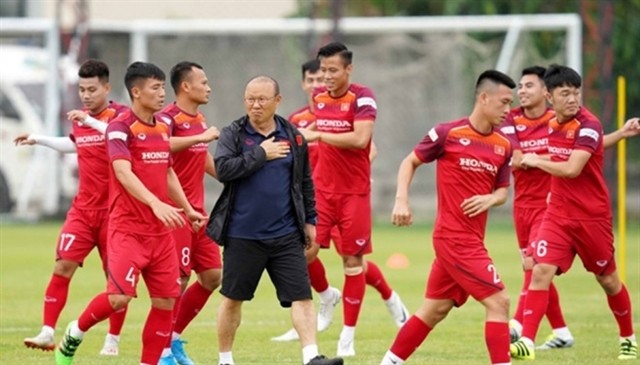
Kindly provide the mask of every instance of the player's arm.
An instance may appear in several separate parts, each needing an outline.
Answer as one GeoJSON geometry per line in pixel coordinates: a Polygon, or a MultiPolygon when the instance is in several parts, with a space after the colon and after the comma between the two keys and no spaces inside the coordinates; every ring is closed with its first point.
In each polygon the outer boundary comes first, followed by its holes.
{"type": "Polygon", "coordinates": [[[217,179],[217,173],[214,162],[213,157],[208,151],[207,154],[205,161],[205,172],[212,177],[216,179],[217,179]]]}
{"type": "Polygon", "coordinates": [[[176,174],[174,170],[170,167],[167,172],[168,186],[169,197],[183,210],[193,225],[194,231],[198,231],[203,225],[207,217],[202,215],[195,210],[190,203],[187,198],[176,174]]]}
{"type": "Polygon", "coordinates": [[[373,120],[359,120],[354,123],[354,129],[352,132],[340,133],[327,133],[306,129],[301,129],[300,131],[308,141],[320,141],[341,148],[347,148],[364,149],[371,139],[373,131],[373,120]]]}
{"type": "Polygon", "coordinates": [[[173,228],[184,226],[184,221],[179,213],[181,209],[176,208],[163,202],[150,191],[146,187],[135,174],[132,170],[131,161],[124,159],[117,159],[112,161],[112,166],[115,177],[119,182],[131,196],[145,204],[151,208],[155,216],[166,226],[173,228]]]}
{"type": "Polygon", "coordinates": [[[412,224],[413,216],[409,204],[409,190],[416,170],[423,163],[413,151],[401,162],[397,177],[397,185],[394,208],[392,214],[392,224],[399,226],[408,226],[412,224]]]}
{"type": "Polygon", "coordinates": [[[508,195],[508,187],[499,187],[490,194],[480,195],[476,195],[466,199],[462,202],[461,207],[464,214],[471,218],[476,216],[486,211],[492,207],[502,205],[507,201],[508,195]]]}
{"type": "Polygon", "coordinates": [[[369,159],[370,163],[373,163],[378,154],[378,150],[376,145],[372,139],[370,148],[369,159]]]}
{"type": "Polygon", "coordinates": [[[640,118],[636,117],[627,120],[623,126],[619,129],[615,131],[608,134],[604,135],[603,141],[604,149],[609,148],[613,146],[623,139],[639,135],[640,133],[640,118]]]}
{"type": "Polygon", "coordinates": [[[174,153],[184,150],[196,144],[201,143],[209,143],[214,140],[218,139],[220,134],[219,130],[213,125],[203,132],[199,134],[191,136],[172,136],[170,139],[170,144],[171,152],[174,153]]]}
{"type": "Polygon", "coordinates": [[[108,123],[94,118],[89,115],[85,112],[81,110],[72,110],[67,113],[67,119],[70,121],[77,121],[103,134],[105,133],[108,125],[108,123]]]}
{"type": "Polygon", "coordinates": [[[569,157],[567,161],[550,161],[541,156],[531,153],[526,154],[523,156],[522,163],[530,167],[538,168],[554,176],[566,178],[575,178],[580,174],[591,156],[591,152],[581,149],[574,149],[569,157]]]}
{"type": "Polygon", "coordinates": [[[41,145],[55,150],[62,153],[76,153],[76,146],[74,142],[68,137],[53,137],[41,135],[33,134],[21,134],[14,139],[14,143],[16,146],[29,145],[41,145]]]}

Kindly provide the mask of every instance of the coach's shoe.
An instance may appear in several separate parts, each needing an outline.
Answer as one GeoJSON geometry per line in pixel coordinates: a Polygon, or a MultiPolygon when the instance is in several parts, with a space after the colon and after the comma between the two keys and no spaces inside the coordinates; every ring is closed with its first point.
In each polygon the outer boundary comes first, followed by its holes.
{"type": "Polygon", "coordinates": [[[99,354],[101,355],[108,356],[118,356],[119,352],[119,336],[115,336],[110,334],[105,335],[105,340],[102,349],[101,349],[99,354]]]}
{"type": "Polygon", "coordinates": [[[342,357],[346,357],[355,356],[354,341],[353,339],[349,340],[339,340],[337,346],[337,353],[336,351],[337,356],[342,357]]]}
{"type": "Polygon", "coordinates": [[[283,334],[279,336],[271,338],[271,341],[280,342],[284,342],[295,341],[299,340],[299,336],[297,332],[294,328],[292,328],[283,334]]]}
{"type": "Polygon", "coordinates": [[[522,325],[520,325],[518,321],[512,319],[510,320],[509,321],[510,343],[513,343],[520,339],[521,335],[522,325]]]}
{"type": "Polygon", "coordinates": [[[194,365],[194,363],[189,357],[186,353],[183,345],[188,342],[178,338],[171,341],[171,351],[175,360],[177,364],[182,365],[194,365]]]}
{"type": "Polygon", "coordinates": [[[630,339],[626,339],[620,342],[620,348],[618,358],[620,360],[628,360],[637,359],[638,347],[636,341],[631,341],[630,339]]]}
{"type": "Polygon", "coordinates": [[[172,353],[170,353],[168,354],[160,357],[160,358],[158,362],[158,365],[176,365],[176,361],[172,353]]]}
{"type": "Polygon", "coordinates": [[[68,324],[65,330],[63,338],[54,352],[55,356],[56,365],[71,365],[76,351],[78,347],[82,341],[82,337],[75,337],[71,335],[71,328],[77,325],[77,321],[73,321],[68,324]]]}
{"type": "Polygon", "coordinates": [[[54,339],[53,332],[47,331],[43,328],[37,336],[29,338],[25,338],[23,342],[26,347],[35,349],[39,349],[45,351],[53,351],[55,348],[55,343],[54,339]]]}
{"type": "Polygon", "coordinates": [[[533,344],[530,340],[524,339],[520,339],[510,345],[510,354],[513,359],[528,360],[535,360],[535,350],[533,344]]]}
{"type": "Polygon", "coordinates": [[[335,308],[342,298],[342,294],[338,288],[330,287],[331,296],[329,300],[324,301],[320,299],[320,303],[317,316],[317,331],[321,332],[326,330],[332,322],[335,308]]]}
{"type": "Polygon", "coordinates": [[[542,345],[536,347],[536,350],[546,350],[555,349],[568,348],[573,346],[575,342],[573,338],[571,337],[565,339],[561,338],[554,334],[550,334],[542,345]]]}
{"type": "Polygon", "coordinates": [[[336,357],[338,358],[327,358],[326,356],[322,355],[318,355],[305,364],[303,365],[343,365],[344,362],[342,358],[336,357]]]}
{"type": "Polygon", "coordinates": [[[385,301],[387,308],[393,319],[398,327],[402,327],[409,318],[410,314],[397,293],[393,290],[391,297],[385,301]]]}

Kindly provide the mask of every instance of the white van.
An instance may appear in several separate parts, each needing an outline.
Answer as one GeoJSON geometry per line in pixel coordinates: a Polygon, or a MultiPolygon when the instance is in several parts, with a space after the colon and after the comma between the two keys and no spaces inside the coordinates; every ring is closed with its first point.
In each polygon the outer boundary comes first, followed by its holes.
{"type": "MultiPolygon", "coordinates": [[[[21,195],[27,194],[29,209],[37,213],[41,212],[47,186],[46,178],[34,170],[34,155],[38,156],[36,149],[47,148],[40,146],[14,146],[13,139],[21,133],[38,134],[46,134],[44,130],[45,86],[47,81],[49,56],[44,48],[0,44],[0,213],[10,212],[21,195]],[[31,187],[25,190],[25,186],[31,187]]],[[[61,198],[75,195],[76,184],[68,163],[63,163],[62,192],[61,198]]],[[[63,161],[75,160],[74,155],[63,159],[63,161]]]]}

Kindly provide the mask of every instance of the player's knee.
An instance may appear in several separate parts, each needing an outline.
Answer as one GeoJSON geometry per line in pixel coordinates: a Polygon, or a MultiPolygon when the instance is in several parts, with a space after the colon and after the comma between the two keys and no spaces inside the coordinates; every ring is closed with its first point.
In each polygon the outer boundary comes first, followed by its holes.
{"type": "Polygon", "coordinates": [[[127,306],[130,301],[131,301],[132,297],[124,295],[109,295],[109,301],[112,308],[117,311],[127,306]]]}
{"type": "Polygon", "coordinates": [[[596,274],[596,278],[598,282],[605,291],[607,295],[614,295],[618,293],[622,288],[622,284],[616,272],[606,275],[600,276],[596,274]]]}
{"type": "Polygon", "coordinates": [[[535,264],[532,270],[531,286],[536,289],[548,289],[549,286],[558,268],[556,266],[547,264],[535,264]]]}
{"type": "Polygon", "coordinates": [[[198,275],[198,280],[201,286],[208,291],[212,292],[220,286],[221,282],[221,270],[217,269],[212,269],[204,272],[198,275]]]}
{"type": "Polygon", "coordinates": [[[356,276],[362,274],[364,271],[364,267],[362,266],[356,266],[354,267],[344,267],[344,274],[347,276],[356,276]]]}
{"type": "Polygon", "coordinates": [[[75,272],[75,271],[79,265],[77,262],[66,260],[59,260],[55,262],[54,270],[54,274],[68,278],[71,278],[75,272]]]}

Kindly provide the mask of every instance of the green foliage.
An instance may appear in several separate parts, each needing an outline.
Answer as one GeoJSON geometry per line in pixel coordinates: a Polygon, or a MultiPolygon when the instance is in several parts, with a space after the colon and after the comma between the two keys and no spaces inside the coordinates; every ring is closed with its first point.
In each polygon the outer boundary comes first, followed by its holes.
{"type": "MultiPolygon", "coordinates": [[[[0,225],[0,364],[36,365],[53,363],[53,354],[23,348],[22,338],[36,334],[41,325],[43,293],[53,267],[54,247],[59,228],[59,223],[25,226],[0,225]]],[[[577,260],[571,272],[556,279],[566,319],[576,339],[575,348],[537,353],[536,364],[617,364],[617,329],[604,295],[592,276],[585,273],[577,260]]],[[[401,296],[411,312],[415,311],[422,303],[427,275],[433,256],[430,240],[431,228],[422,223],[409,228],[399,228],[387,225],[376,225],[374,232],[374,254],[367,258],[378,263],[392,286],[401,296]],[[385,266],[386,260],[394,253],[404,253],[411,264],[408,268],[392,270],[385,266]]],[[[289,311],[279,308],[273,287],[265,274],[254,300],[243,305],[243,321],[236,338],[234,357],[238,364],[301,364],[299,343],[276,343],[269,341],[270,337],[279,335],[290,328],[289,311]]],[[[462,308],[453,310],[410,359],[408,364],[487,364],[488,358],[483,337],[484,309],[477,303],[470,299],[462,308]]],[[[117,357],[98,356],[108,324],[102,322],[88,333],[76,356],[76,364],[133,364],[139,361],[141,332],[149,307],[147,292],[141,280],[138,289],[138,298],[131,303],[121,338],[121,354],[117,357]]],[[[368,287],[356,334],[356,357],[347,359],[345,364],[378,364],[384,353],[391,344],[397,330],[377,292],[368,287]]],[[[520,262],[511,220],[497,221],[491,218],[485,241],[511,297],[511,308],[515,307],[522,280],[520,262]]],[[[59,321],[55,339],[59,341],[64,326],[79,315],[91,298],[105,287],[99,260],[94,252],[77,273],[72,282],[68,301],[59,321]]],[[[189,341],[185,348],[196,363],[213,364],[217,362],[216,310],[220,300],[217,291],[196,319],[186,330],[183,337],[189,341]]],[[[318,335],[320,351],[328,355],[334,355],[342,317],[340,304],[330,329],[318,335]]],[[[640,304],[640,262],[628,259],[628,285],[635,308],[636,328],[640,304]]],[[[321,254],[331,284],[341,287],[343,279],[341,264],[334,250],[322,250],[321,254]]],[[[640,226],[632,225],[628,236],[630,258],[640,257],[640,226]]],[[[545,321],[540,328],[539,339],[544,338],[550,331],[545,321]]]]}

